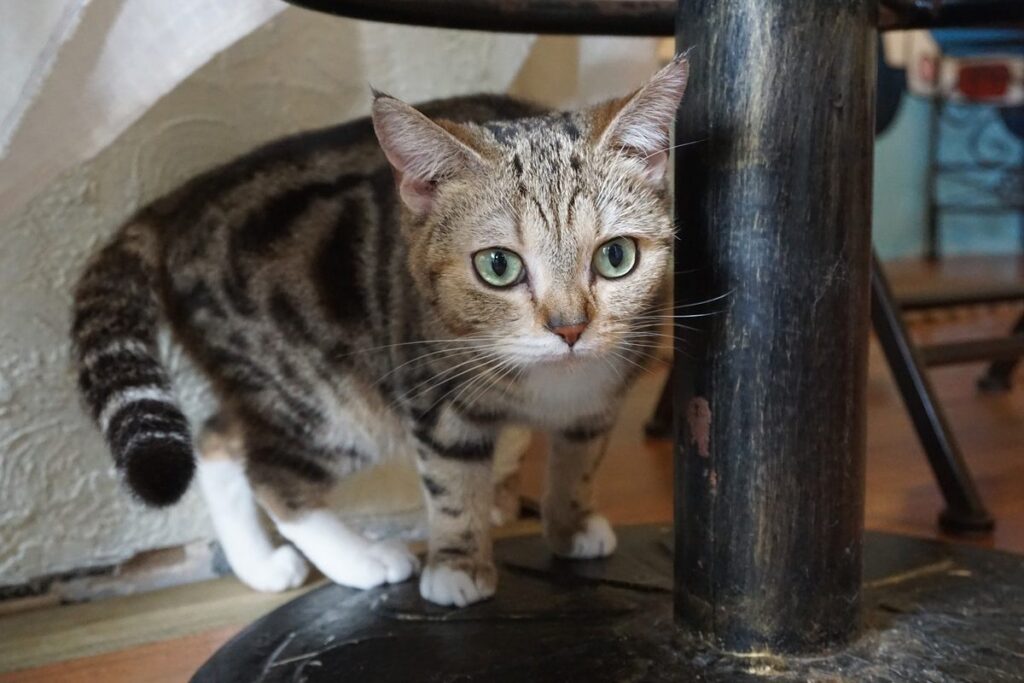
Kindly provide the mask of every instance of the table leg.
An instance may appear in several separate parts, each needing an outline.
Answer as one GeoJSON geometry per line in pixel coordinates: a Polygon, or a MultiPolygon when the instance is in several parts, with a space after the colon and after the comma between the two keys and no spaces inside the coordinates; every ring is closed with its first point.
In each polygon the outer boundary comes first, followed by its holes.
{"type": "Polygon", "coordinates": [[[679,49],[692,49],[690,86],[679,113],[676,144],[695,142],[677,150],[675,184],[680,239],[676,248],[676,303],[681,305],[731,292],[712,308],[725,310],[719,315],[678,320],[699,330],[677,334],[676,411],[676,613],[680,621],[718,646],[729,651],[796,653],[821,651],[851,639],[859,625],[863,530],[866,354],[869,325],[870,234],[876,43],[874,3],[869,0],[687,0],[680,2],[677,27],[679,49]]]}

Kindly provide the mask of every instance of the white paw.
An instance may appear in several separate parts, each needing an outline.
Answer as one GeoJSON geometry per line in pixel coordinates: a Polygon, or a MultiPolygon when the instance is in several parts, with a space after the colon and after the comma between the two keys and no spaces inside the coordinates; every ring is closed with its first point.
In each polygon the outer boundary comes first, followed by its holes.
{"type": "Polygon", "coordinates": [[[398,583],[406,580],[420,569],[419,559],[409,551],[405,544],[397,541],[390,540],[376,543],[370,546],[368,550],[369,554],[384,565],[386,572],[386,580],[390,583],[398,583]]]}
{"type": "Polygon", "coordinates": [[[290,545],[285,545],[276,549],[264,559],[245,563],[245,567],[233,568],[237,578],[255,590],[262,592],[280,592],[296,588],[304,583],[308,575],[308,564],[298,551],[290,545]]]}
{"type": "Polygon", "coordinates": [[[357,548],[350,547],[316,566],[333,582],[345,586],[360,589],[368,589],[388,583],[394,583],[406,580],[418,569],[418,562],[403,545],[392,542],[381,542],[357,548]]]}
{"type": "Polygon", "coordinates": [[[591,514],[584,522],[584,528],[573,534],[571,541],[571,549],[566,556],[575,559],[589,559],[606,557],[612,554],[616,548],[617,542],[615,533],[607,519],[601,515],[591,514]]]}
{"type": "Polygon", "coordinates": [[[492,564],[466,563],[464,567],[460,564],[439,563],[428,565],[424,570],[420,580],[420,593],[423,598],[438,605],[447,606],[451,605],[462,607],[488,598],[494,595],[496,587],[496,573],[492,564]]]}
{"type": "Polygon", "coordinates": [[[500,507],[492,505],[490,517],[492,526],[499,527],[503,526],[513,521],[513,517],[500,507]]]}
{"type": "Polygon", "coordinates": [[[337,584],[358,589],[369,589],[386,583],[406,580],[416,569],[417,563],[414,557],[400,544],[393,542],[372,543],[358,533],[347,527],[332,510],[324,509],[313,509],[290,520],[277,520],[278,528],[282,535],[291,540],[326,577],[337,584]]]}
{"type": "Polygon", "coordinates": [[[496,485],[490,517],[493,526],[503,526],[519,518],[521,510],[521,503],[518,491],[518,476],[507,478],[505,483],[496,485]]]}

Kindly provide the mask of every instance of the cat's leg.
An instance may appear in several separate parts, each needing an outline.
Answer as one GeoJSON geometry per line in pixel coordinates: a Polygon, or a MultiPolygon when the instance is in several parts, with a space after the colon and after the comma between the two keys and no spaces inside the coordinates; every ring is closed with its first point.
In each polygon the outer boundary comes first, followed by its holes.
{"type": "Polygon", "coordinates": [[[495,446],[494,465],[494,499],[491,516],[492,526],[502,526],[512,522],[519,518],[521,511],[520,486],[520,472],[523,458],[530,444],[532,432],[524,428],[508,426],[502,429],[495,446]]]}
{"type": "Polygon", "coordinates": [[[542,503],[542,516],[545,536],[554,553],[562,557],[585,559],[609,556],[616,548],[616,537],[608,520],[594,510],[594,477],[604,453],[607,429],[590,427],[550,433],[551,451],[548,458],[546,488],[542,503]]]}
{"type": "Polygon", "coordinates": [[[491,522],[493,526],[498,527],[504,526],[518,519],[522,512],[522,507],[520,491],[521,485],[521,474],[517,471],[504,477],[494,485],[494,497],[491,512],[491,522]]]}
{"type": "Polygon", "coordinates": [[[478,426],[462,418],[449,406],[440,411],[434,424],[421,424],[416,431],[418,464],[427,503],[429,531],[429,559],[420,579],[420,592],[424,598],[437,604],[462,606],[488,598],[495,593],[497,576],[493,560],[490,526],[493,496],[492,463],[496,435],[494,429],[478,426]]]}
{"type": "MultiPolygon", "coordinates": [[[[348,526],[325,503],[335,483],[334,474],[325,467],[322,459],[302,455],[303,450],[286,441],[280,441],[273,435],[262,432],[249,450],[248,471],[258,498],[272,518],[281,534],[295,545],[327,578],[341,585],[362,589],[404,581],[417,571],[419,563],[402,542],[392,541],[373,542],[348,526]]],[[[350,452],[337,453],[338,458],[354,457],[350,452]]]]}
{"type": "Polygon", "coordinates": [[[267,592],[278,592],[297,587],[304,582],[308,574],[308,564],[290,544],[275,548],[265,528],[245,471],[243,442],[240,430],[225,418],[218,416],[205,424],[200,440],[199,481],[217,536],[228,562],[237,578],[255,590],[267,592]]]}

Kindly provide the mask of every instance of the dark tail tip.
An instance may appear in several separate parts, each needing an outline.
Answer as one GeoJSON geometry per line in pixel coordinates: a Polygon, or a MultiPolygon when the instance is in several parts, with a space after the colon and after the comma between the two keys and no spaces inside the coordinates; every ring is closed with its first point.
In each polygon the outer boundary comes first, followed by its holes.
{"type": "Polygon", "coordinates": [[[193,476],[195,468],[193,449],[185,443],[173,441],[158,441],[141,444],[127,453],[124,459],[124,474],[129,487],[143,502],[156,507],[164,507],[177,502],[186,491],[193,476]]]}

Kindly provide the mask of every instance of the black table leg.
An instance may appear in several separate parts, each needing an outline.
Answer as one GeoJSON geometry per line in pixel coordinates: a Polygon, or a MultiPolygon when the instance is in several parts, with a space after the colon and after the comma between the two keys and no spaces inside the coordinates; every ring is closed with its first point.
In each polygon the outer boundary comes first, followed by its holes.
{"type": "Polygon", "coordinates": [[[679,4],[678,47],[691,50],[691,85],[680,111],[676,142],[705,141],[680,148],[675,172],[678,224],[676,302],[730,292],[726,314],[683,321],[704,328],[677,347],[676,611],[680,621],[729,651],[815,652],[851,639],[859,625],[864,489],[865,398],[876,40],[874,6],[870,0],[837,3],[826,0],[688,0],[679,4]]]}
{"type": "Polygon", "coordinates": [[[965,462],[935,396],[922,364],[903,324],[901,312],[895,302],[881,263],[874,257],[871,279],[873,325],[904,402],[946,502],[947,507],[940,515],[940,526],[952,533],[984,533],[992,530],[994,523],[981,500],[965,462]]]}

